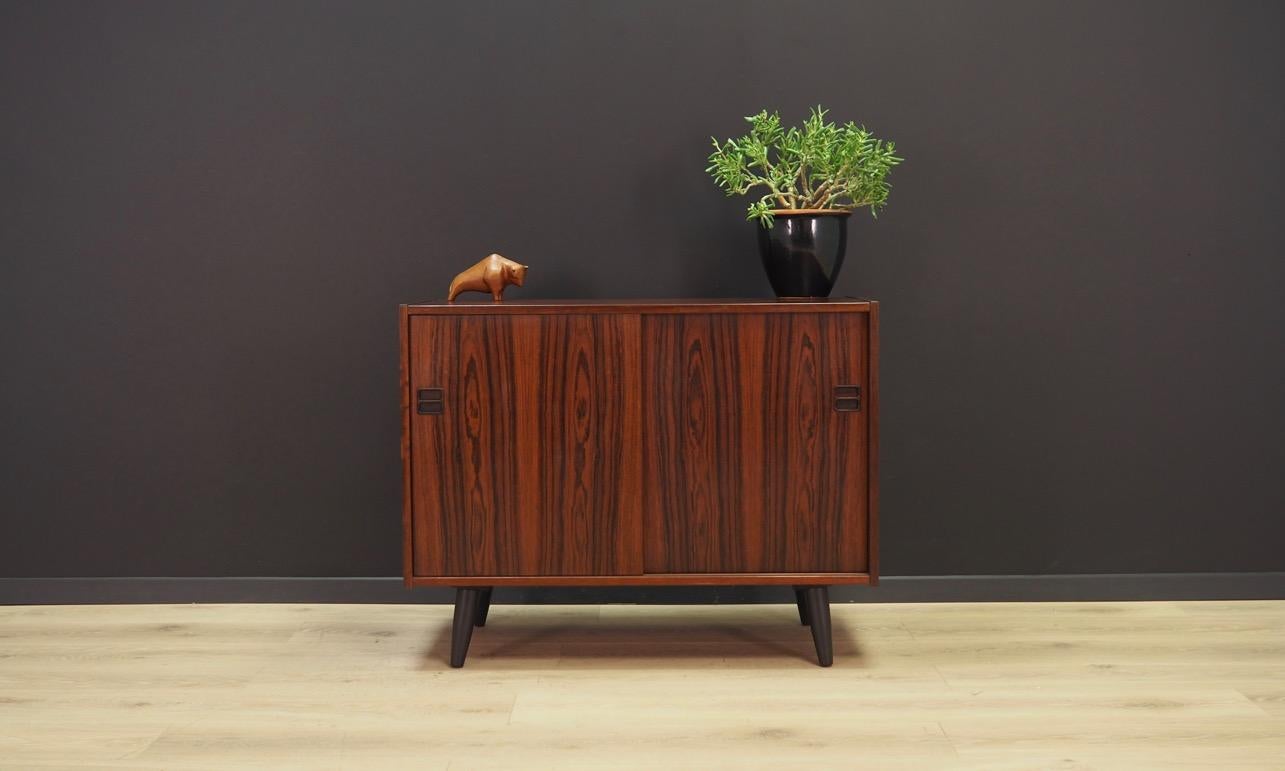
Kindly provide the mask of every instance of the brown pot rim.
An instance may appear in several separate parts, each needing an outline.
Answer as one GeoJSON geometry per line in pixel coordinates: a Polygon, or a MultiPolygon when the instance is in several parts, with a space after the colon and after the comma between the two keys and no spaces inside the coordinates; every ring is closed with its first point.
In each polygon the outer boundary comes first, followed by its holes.
{"type": "Polygon", "coordinates": [[[769,211],[775,216],[850,216],[853,211],[842,209],[773,209],[769,211]]]}

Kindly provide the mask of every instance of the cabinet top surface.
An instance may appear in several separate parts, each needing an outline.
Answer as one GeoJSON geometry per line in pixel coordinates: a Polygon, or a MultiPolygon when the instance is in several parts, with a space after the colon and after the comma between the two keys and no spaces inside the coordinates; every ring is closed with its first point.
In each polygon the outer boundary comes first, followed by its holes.
{"type": "Polygon", "coordinates": [[[409,315],[443,314],[469,314],[596,313],[641,313],[645,314],[694,313],[775,313],[822,312],[869,312],[877,303],[871,300],[852,298],[812,298],[795,300],[718,298],[714,299],[582,299],[576,300],[532,299],[508,300],[498,303],[481,299],[448,303],[443,301],[402,305],[409,315]]]}

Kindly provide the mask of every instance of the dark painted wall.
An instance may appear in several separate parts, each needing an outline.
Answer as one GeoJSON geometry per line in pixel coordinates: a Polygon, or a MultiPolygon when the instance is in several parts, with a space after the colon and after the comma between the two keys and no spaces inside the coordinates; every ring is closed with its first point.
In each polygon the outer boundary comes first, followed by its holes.
{"type": "Polygon", "coordinates": [[[854,216],[854,244],[837,292],[883,300],[884,572],[898,574],[1279,570],[1285,568],[1285,410],[1284,46],[1285,6],[1274,2],[752,2],[244,2],[2,3],[0,16],[0,466],[2,575],[394,575],[400,568],[396,304],[440,297],[454,272],[494,249],[533,266],[523,298],[767,295],[741,201],[723,199],[703,172],[709,134],[740,133],[742,116],[769,105],[796,121],[817,101],[896,140],[906,158],[884,217],[854,216]]]}

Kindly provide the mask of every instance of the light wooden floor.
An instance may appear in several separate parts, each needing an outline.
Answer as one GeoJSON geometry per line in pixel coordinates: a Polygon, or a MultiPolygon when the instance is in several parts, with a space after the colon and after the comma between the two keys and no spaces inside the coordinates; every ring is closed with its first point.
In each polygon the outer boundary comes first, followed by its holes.
{"type": "Polygon", "coordinates": [[[810,639],[793,606],[493,606],[487,628],[477,630],[465,669],[445,666],[451,609],[444,606],[299,605],[0,607],[0,767],[464,769],[473,768],[846,768],[1285,768],[1285,602],[1066,604],[834,605],[836,664],[831,670],[815,667],[810,639]]]}

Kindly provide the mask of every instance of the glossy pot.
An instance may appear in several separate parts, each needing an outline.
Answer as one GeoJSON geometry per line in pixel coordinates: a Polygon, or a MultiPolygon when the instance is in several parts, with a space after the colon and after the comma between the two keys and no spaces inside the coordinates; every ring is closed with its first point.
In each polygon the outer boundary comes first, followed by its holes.
{"type": "Polygon", "coordinates": [[[773,224],[768,228],[756,223],[760,253],[770,282],[777,296],[784,298],[828,297],[844,260],[847,234],[846,227],[850,212],[838,210],[776,210],[773,224]]]}

